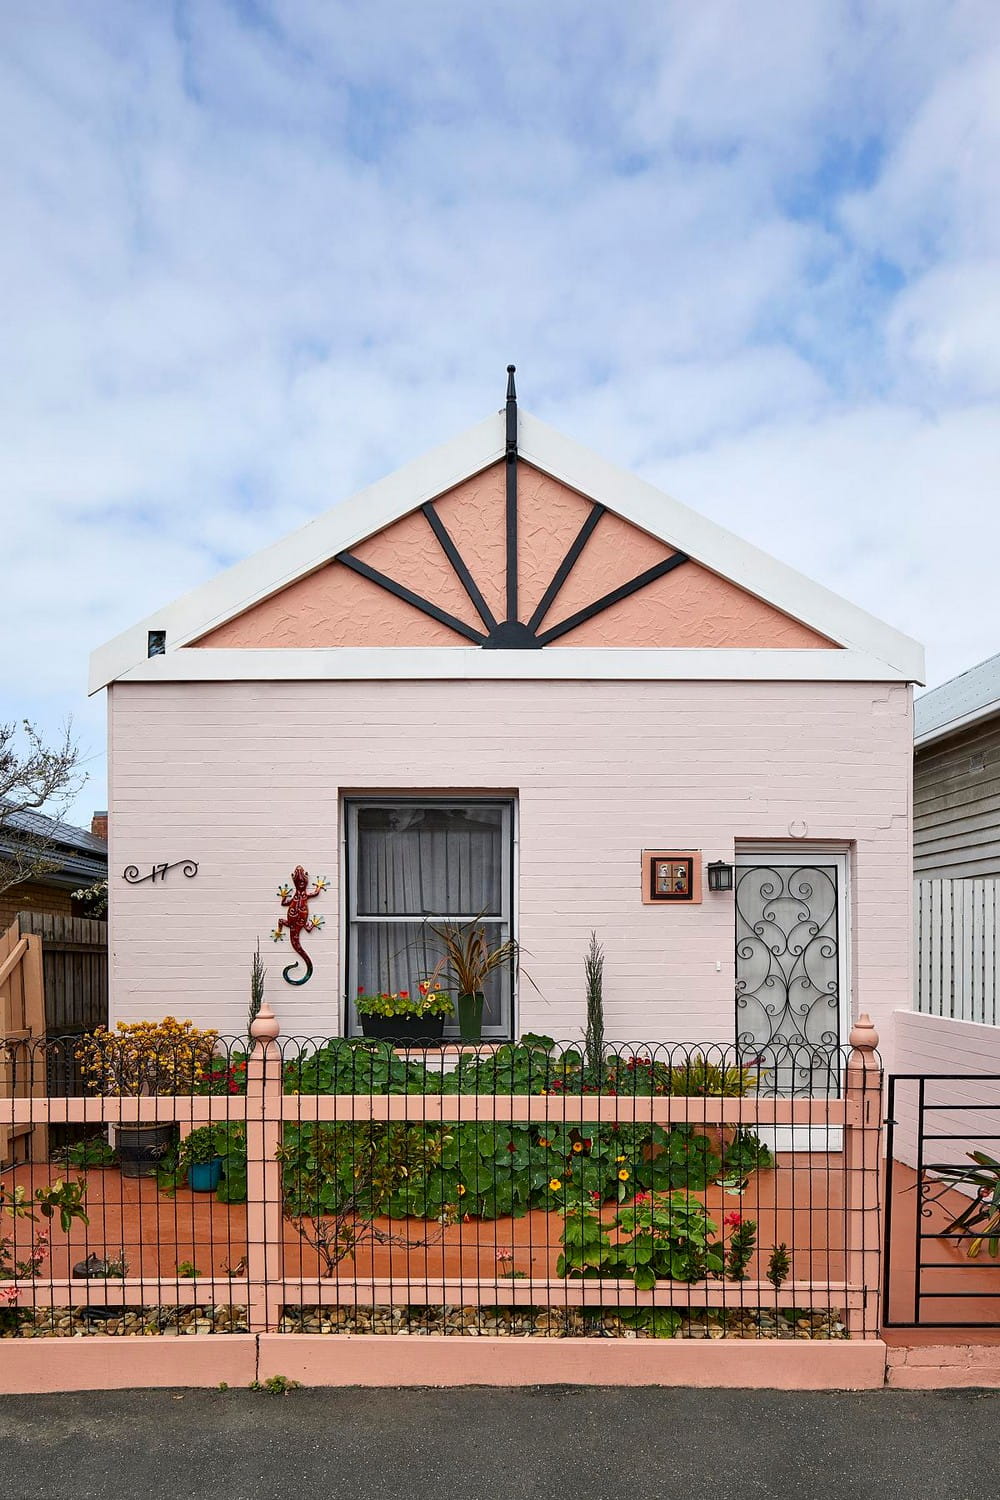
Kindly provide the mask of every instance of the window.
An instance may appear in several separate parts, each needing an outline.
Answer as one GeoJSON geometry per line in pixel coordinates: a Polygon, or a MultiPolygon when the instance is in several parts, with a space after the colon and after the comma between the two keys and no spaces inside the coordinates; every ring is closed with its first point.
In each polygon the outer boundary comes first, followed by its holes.
{"type": "MultiPolygon", "coordinates": [[[[480,919],[491,947],[512,936],[513,803],[499,800],[370,799],[346,803],[348,928],[347,955],[348,1035],[360,1034],[360,1026],[354,1001],[360,986],[366,991],[415,991],[419,982],[431,974],[441,954],[431,926],[480,919]]],[[[510,1038],[512,1022],[513,978],[508,969],[492,976],[485,992],[483,1037],[510,1038]]],[[[446,1035],[457,1035],[457,1020],[446,1028],[446,1035]]],[[[456,994],[449,975],[441,980],[456,994]]]]}

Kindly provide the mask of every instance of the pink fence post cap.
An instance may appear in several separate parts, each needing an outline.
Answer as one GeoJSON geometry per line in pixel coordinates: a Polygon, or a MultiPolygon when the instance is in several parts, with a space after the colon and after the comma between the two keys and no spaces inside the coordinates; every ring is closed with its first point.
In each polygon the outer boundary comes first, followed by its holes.
{"type": "Polygon", "coordinates": [[[265,1001],[250,1026],[250,1034],[254,1040],[264,1044],[276,1040],[280,1032],[280,1026],[269,1004],[265,1001]]]}
{"type": "Polygon", "coordinates": [[[850,1047],[857,1049],[876,1049],[879,1039],[878,1033],[867,1012],[860,1014],[856,1023],[852,1026],[849,1036],[850,1047]]]}

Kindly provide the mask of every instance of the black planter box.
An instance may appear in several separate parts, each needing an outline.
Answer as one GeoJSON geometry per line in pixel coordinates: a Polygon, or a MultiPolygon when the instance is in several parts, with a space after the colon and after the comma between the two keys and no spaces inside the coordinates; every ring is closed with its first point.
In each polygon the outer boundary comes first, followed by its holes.
{"type": "Polygon", "coordinates": [[[362,1013],[360,1017],[363,1033],[366,1038],[404,1045],[416,1045],[441,1042],[444,1029],[444,1017],[431,1015],[423,1017],[386,1017],[362,1013]]]}

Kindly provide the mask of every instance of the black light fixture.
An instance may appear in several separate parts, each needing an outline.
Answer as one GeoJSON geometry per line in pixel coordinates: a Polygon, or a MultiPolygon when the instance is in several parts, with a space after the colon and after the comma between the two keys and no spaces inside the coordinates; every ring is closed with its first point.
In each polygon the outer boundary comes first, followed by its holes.
{"type": "Polygon", "coordinates": [[[733,889],[734,875],[734,865],[721,861],[709,862],[707,867],[708,885],[709,890],[713,892],[725,892],[733,889]]]}

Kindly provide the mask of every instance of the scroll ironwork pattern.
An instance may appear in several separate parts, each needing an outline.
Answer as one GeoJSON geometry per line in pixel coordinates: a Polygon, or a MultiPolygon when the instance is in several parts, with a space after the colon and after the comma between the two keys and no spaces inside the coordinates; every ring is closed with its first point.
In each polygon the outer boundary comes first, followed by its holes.
{"type": "Polygon", "coordinates": [[[840,1036],[840,958],[838,928],[838,871],[836,865],[804,864],[799,866],[761,865],[738,870],[736,886],[736,973],[737,1041],[741,1049],[760,1058],[761,1078],[770,1093],[799,1095],[836,1092],[840,1036]]]}

